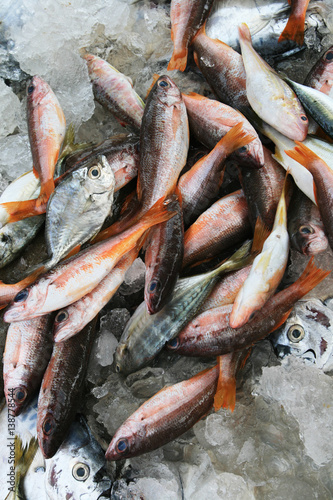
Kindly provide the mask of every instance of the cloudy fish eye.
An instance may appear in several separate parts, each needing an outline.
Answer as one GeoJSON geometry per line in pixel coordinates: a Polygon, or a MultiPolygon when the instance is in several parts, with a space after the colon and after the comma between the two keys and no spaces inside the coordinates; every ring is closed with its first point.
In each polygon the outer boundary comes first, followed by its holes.
{"type": "Polygon", "coordinates": [[[291,342],[296,343],[300,342],[304,337],[305,336],[305,332],[304,328],[300,325],[294,325],[290,327],[287,333],[288,338],[291,342]]]}

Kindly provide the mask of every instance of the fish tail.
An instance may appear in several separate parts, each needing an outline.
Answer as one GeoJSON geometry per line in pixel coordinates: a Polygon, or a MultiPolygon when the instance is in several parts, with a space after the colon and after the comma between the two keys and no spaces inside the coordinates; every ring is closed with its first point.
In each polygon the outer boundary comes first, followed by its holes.
{"type": "Polygon", "coordinates": [[[38,206],[36,205],[37,201],[35,198],[30,200],[9,202],[0,204],[1,208],[5,209],[8,215],[7,223],[16,222],[26,218],[45,213],[46,209],[46,204],[38,206]]]}
{"type": "Polygon", "coordinates": [[[177,69],[183,72],[185,70],[187,63],[188,49],[185,47],[180,49],[175,49],[173,53],[167,68],[168,71],[177,69]]]}
{"type": "Polygon", "coordinates": [[[304,32],[305,16],[305,12],[301,16],[291,13],[288,20],[287,24],[284,29],[279,38],[278,41],[279,42],[287,40],[292,40],[300,46],[302,46],[304,41],[304,32]]]}
{"type": "Polygon", "coordinates": [[[259,216],[258,217],[255,224],[254,235],[251,250],[251,254],[255,255],[259,254],[262,250],[264,243],[268,237],[271,233],[271,230],[267,227],[259,216]]]}
{"type": "Polygon", "coordinates": [[[235,125],[232,129],[228,131],[226,135],[221,139],[217,145],[222,146],[228,150],[228,154],[232,153],[233,151],[246,145],[250,142],[255,139],[255,136],[247,132],[243,128],[243,124],[244,123],[240,122],[235,125]]]}
{"type": "Polygon", "coordinates": [[[223,372],[223,367],[222,356],[219,356],[218,360],[219,368],[219,376],[217,385],[217,389],[214,398],[214,408],[216,412],[222,407],[226,409],[230,409],[233,413],[235,407],[236,397],[236,381],[235,377],[226,377],[223,372]]]}
{"type": "Polygon", "coordinates": [[[147,225],[148,228],[152,226],[166,221],[172,218],[178,212],[174,211],[170,211],[169,206],[169,202],[170,204],[173,198],[162,197],[145,213],[141,219],[141,223],[144,225],[147,225]]]}
{"type": "Polygon", "coordinates": [[[238,27],[239,35],[241,40],[248,43],[252,44],[251,34],[248,25],[245,23],[241,23],[238,27]]]}
{"type": "Polygon", "coordinates": [[[313,161],[324,161],[310,149],[301,142],[297,141],[294,142],[298,145],[291,150],[285,150],[286,154],[293,159],[298,162],[306,168],[308,168],[313,161]]]}
{"type": "Polygon", "coordinates": [[[329,275],[331,271],[324,270],[317,267],[314,262],[314,257],[312,256],[305,269],[302,274],[295,283],[298,285],[298,288],[301,292],[303,297],[309,292],[316,286],[325,278],[329,275]]]}
{"type": "Polygon", "coordinates": [[[54,190],[55,186],[54,179],[52,178],[42,184],[40,194],[37,199],[36,202],[36,206],[38,207],[41,205],[46,205],[48,201],[49,198],[54,190]]]}

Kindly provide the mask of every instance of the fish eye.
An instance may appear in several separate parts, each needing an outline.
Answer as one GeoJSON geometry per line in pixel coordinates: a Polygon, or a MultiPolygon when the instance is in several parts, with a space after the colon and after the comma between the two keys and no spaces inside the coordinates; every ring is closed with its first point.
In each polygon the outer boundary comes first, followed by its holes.
{"type": "Polygon", "coordinates": [[[29,293],[28,289],[23,289],[15,296],[14,301],[15,302],[21,302],[25,301],[29,294],[29,293]]]}
{"type": "Polygon", "coordinates": [[[314,233],[314,229],[310,226],[304,225],[299,228],[299,232],[303,234],[312,234],[314,233]]]}
{"type": "Polygon", "coordinates": [[[25,400],[27,396],[27,392],[25,388],[21,387],[17,387],[13,392],[13,398],[17,403],[21,403],[25,400]]]}
{"type": "Polygon", "coordinates": [[[301,120],[306,121],[308,121],[308,119],[306,115],[301,115],[300,119],[301,117],[301,120]]]}
{"type": "Polygon", "coordinates": [[[249,317],[249,320],[252,320],[254,318],[255,314],[255,312],[252,312],[249,317]]]}
{"type": "Polygon", "coordinates": [[[128,440],[126,438],[122,438],[117,442],[116,447],[117,452],[122,453],[126,452],[128,448],[128,440]]]}
{"type": "Polygon", "coordinates": [[[160,80],[158,83],[159,86],[163,88],[170,87],[169,81],[168,83],[166,80],[160,80]]]}
{"type": "Polygon", "coordinates": [[[57,315],[55,319],[55,322],[59,323],[65,321],[69,316],[68,312],[65,310],[61,310],[57,315]]]}
{"type": "Polygon", "coordinates": [[[89,477],[90,473],[90,469],[88,465],[80,462],[80,463],[75,464],[72,470],[72,474],[75,479],[79,481],[84,481],[89,477]]]}
{"type": "Polygon", "coordinates": [[[287,333],[288,338],[291,342],[296,343],[300,342],[305,336],[305,332],[304,328],[300,325],[294,325],[290,327],[287,333]]]}
{"type": "Polygon", "coordinates": [[[54,419],[51,417],[49,417],[45,419],[42,426],[43,433],[46,435],[50,435],[53,430],[54,419]]]}
{"type": "Polygon", "coordinates": [[[5,243],[9,240],[10,240],[10,238],[7,234],[3,233],[2,235],[1,233],[1,241],[5,243]]]}
{"type": "Polygon", "coordinates": [[[333,58],[333,51],[329,51],[326,55],[325,59],[331,61],[333,58]]]}
{"type": "Polygon", "coordinates": [[[101,167],[98,165],[94,165],[96,166],[91,167],[88,172],[88,176],[92,179],[98,179],[100,177],[101,173],[101,167]]]}
{"type": "Polygon", "coordinates": [[[167,343],[168,347],[169,348],[173,350],[177,349],[179,347],[180,341],[179,343],[179,338],[177,337],[173,339],[172,339],[167,343]]]}
{"type": "Polygon", "coordinates": [[[120,373],[121,369],[120,371],[120,365],[118,364],[117,363],[115,368],[117,373],[120,373]]]}
{"type": "Polygon", "coordinates": [[[159,284],[160,284],[158,280],[152,280],[150,283],[148,290],[150,294],[151,293],[152,293],[158,290],[159,288],[159,284]]]}
{"type": "Polygon", "coordinates": [[[34,85],[30,85],[27,90],[27,91],[29,95],[33,92],[35,88],[34,85]]]}

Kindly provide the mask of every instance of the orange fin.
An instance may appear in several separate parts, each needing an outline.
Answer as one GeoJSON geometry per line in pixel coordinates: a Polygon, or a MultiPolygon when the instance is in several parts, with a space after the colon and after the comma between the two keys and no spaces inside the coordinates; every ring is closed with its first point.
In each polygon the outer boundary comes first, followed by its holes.
{"type": "Polygon", "coordinates": [[[41,190],[39,195],[36,201],[36,206],[38,207],[42,205],[46,205],[50,197],[54,190],[55,186],[54,180],[53,178],[48,180],[48,181],[41,185],[41,190]]]}
{"type": "Polygon", "coordinates": [[[35,167],[33,165],[33,172],[36,178],[39,178],[39,174],[35,167]]]}
{"type": "Polygon", "coordinates": [[[268,335],[277,329],[284,324],[286,320],[287,320],[293,309],[292,308],[284,314],[278,324],[274,326],[274,328],[269,331],[267,335],[268,335]]]}
{"type": "Polygon", "coordinates": [[[173,52],[173,53],[167,68],[168,71],[177,69],[183,72],[185,70],[187,63],[188,49],[185,47],[180,50],[176,51],[173,52]]]}
{"type": "Polygon", "coordinates": [[[263,245],[265,241],[271,233],[271,230],[265,225],[260,217],[258,217],[255,225],[254,236],[251,249],[251,254],[259,254],[262,250],[263,245]]]}
{"type": "Polygon", "coordinates": [[[128,195],[127,196],[124,201],[120,212],[120,215],[122,215],[129,209],[130,205],[134,200],[135,194],[136,196],[136,191],[134,190],[128,195]]]}
{"type": "Polygon", "coordinates": [[[285,150],[285,153],[290,157],[302,165],[306,168],[308,168],[309,164],[314,161],[322,161],[324,164],[323,160],[310,149],[301,142],[297,141],[294,142],[298,145],[291,150],[285,150]]]}
{"type": "Polygon", "coordinates": [[[213,149],[223,147],[223,149],[227,149],[229,154],[237,149],[246,145],[250,142],[254,140],[256,137],[244,131],[242,122],[239,122],[226,133],[220,140],[213,149]]]}
{"type": "Polygon", "coordinates": [[[280,42],[286,40],[292,40],[300,46],[302,46],[304,41],[304,34],[305,12],[303,16],[298,16],[291,14],[285,27],[278,40],[280,42]]]}
{"type": "Polygon", "coordinates": [[[236,382],[235,377],[226,377],[223,370],[223,356],[218,356],[219,369],[220,369],[216,393],[214,397],[214,408],[216,412],[222,407],[226,409],[230,409],[233,413],[235,407],[236,397],[236,382]]]}
{"type": "Polygon", "coordinates": [[[0,206],[6,210],[9,216],[8,223],[16,222],[26,218],[41,214],[46,212],[46,204],[42,204],[37,207],[37,199],[32,199],[30,200],[11,202],[0,204],[0,206]]]}

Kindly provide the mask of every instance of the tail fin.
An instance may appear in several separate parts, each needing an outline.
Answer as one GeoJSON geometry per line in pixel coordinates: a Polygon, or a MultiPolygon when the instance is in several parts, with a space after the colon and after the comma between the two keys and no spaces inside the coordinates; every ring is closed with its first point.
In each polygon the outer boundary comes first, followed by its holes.
{"type": "Polygon", "coordinates": [[[238,27],[239,35],[240,39],[245,42],[252,44],[251,34],[248,25],[245,23],[241,23],[238,27]]]}
{"type": "Polygon", "coordinates": [[[224,145],[222,146],[229,152],[226,154],[230,154],[237,149],[246,145],[250,142],[254,140],[256,137],[250,134],[243,129],[243,124],[241,121],[230,130],[227,133],[218,143],[215,147],[224,145]]]}
{"type": "MultiPolygon", "coordinates": [[[[223,356],[218,356],[219,372],[219,376],[217,385],[217,389],[214,398],[214,408],[216,412],[222,407],[226,409],[230,409],[233,413],[235,407],[236,397],[236,381],[235,376],[231,376],[224,373],[223,362],[223,356]]],[[[225,355],[230,356],[231,355],[225,355]]]]}
{"type": "Polygon", "coordinates": [[[177,69],[183,72],[185,70],[187,63],[188,49],[185,47],[179,50],[174,50],[172,56],[168,65],[167,70],[173,70],[177,69]]]}
{"type": "Polygon", "coordinates": [[[304,33],[305,15],[305,11],[303,16],[297,16],[291,13],[286,26],[285,27],[278,40],[278,42],[288,40],[292,40],[300,46],[302,46],[304,41],[304,33]]]}
{"type": "Polygon", "coordinates": [[[298,162],[306,168],[310,165],[310,163],[314,161],[318,161],[318,160],[324,163],[326,163],[310,149],[301,142],[297,141],[294,142],[297,144],[294,149],[290,150],[285,150],[286,154],[293,159],[298,162]]]}
{"type": "Polygon", "coordinates": [[[162,197],[141,217],[141,222],[149,227],[166,221],[172,218],[178,212],[169,210],[169,204],[172,200],[172,196],[171,198],[162,197]]]}
{"type": "Polygon", "coordinates": [[[53,192],[55,188],[55,183],[53,178],[51,178],[41,185],[41,189],[40,194],[37,199],[36,202],[36,207],[43,205],[43,206],[47,204],[49,198],[53,192]]]}
{"type": "Polygon", "coordinates": [[[46,208],[47,202],[38,206],[37,205],[37,199],[33,199],[29,200],[9,202],[1,204],[0,205],[7,212],[8,216],[7,223],[16,222],[26,218],[41,214],[46,212],[46,208]]]}
{"type": "Polygon", "coordinates": [[[294,284],[298,284],[298,288],[301,293],[301,297],[308,293],[324,279],[329,275],[331,271],[327,271],[319,268],[315,265],[314,261],[314,257],[312,256],[305,269],[302,274],[294,284]]]}
{"type": "Polygon", "coordinates": [[[260,253],[262,251],[263,245],[266,240],[271,233],[271,230],[265,225],[260,217],[258,217],[256,223],[255,227],[253,240],[251,250],[251,254],[256,255],[260,253]]]}

